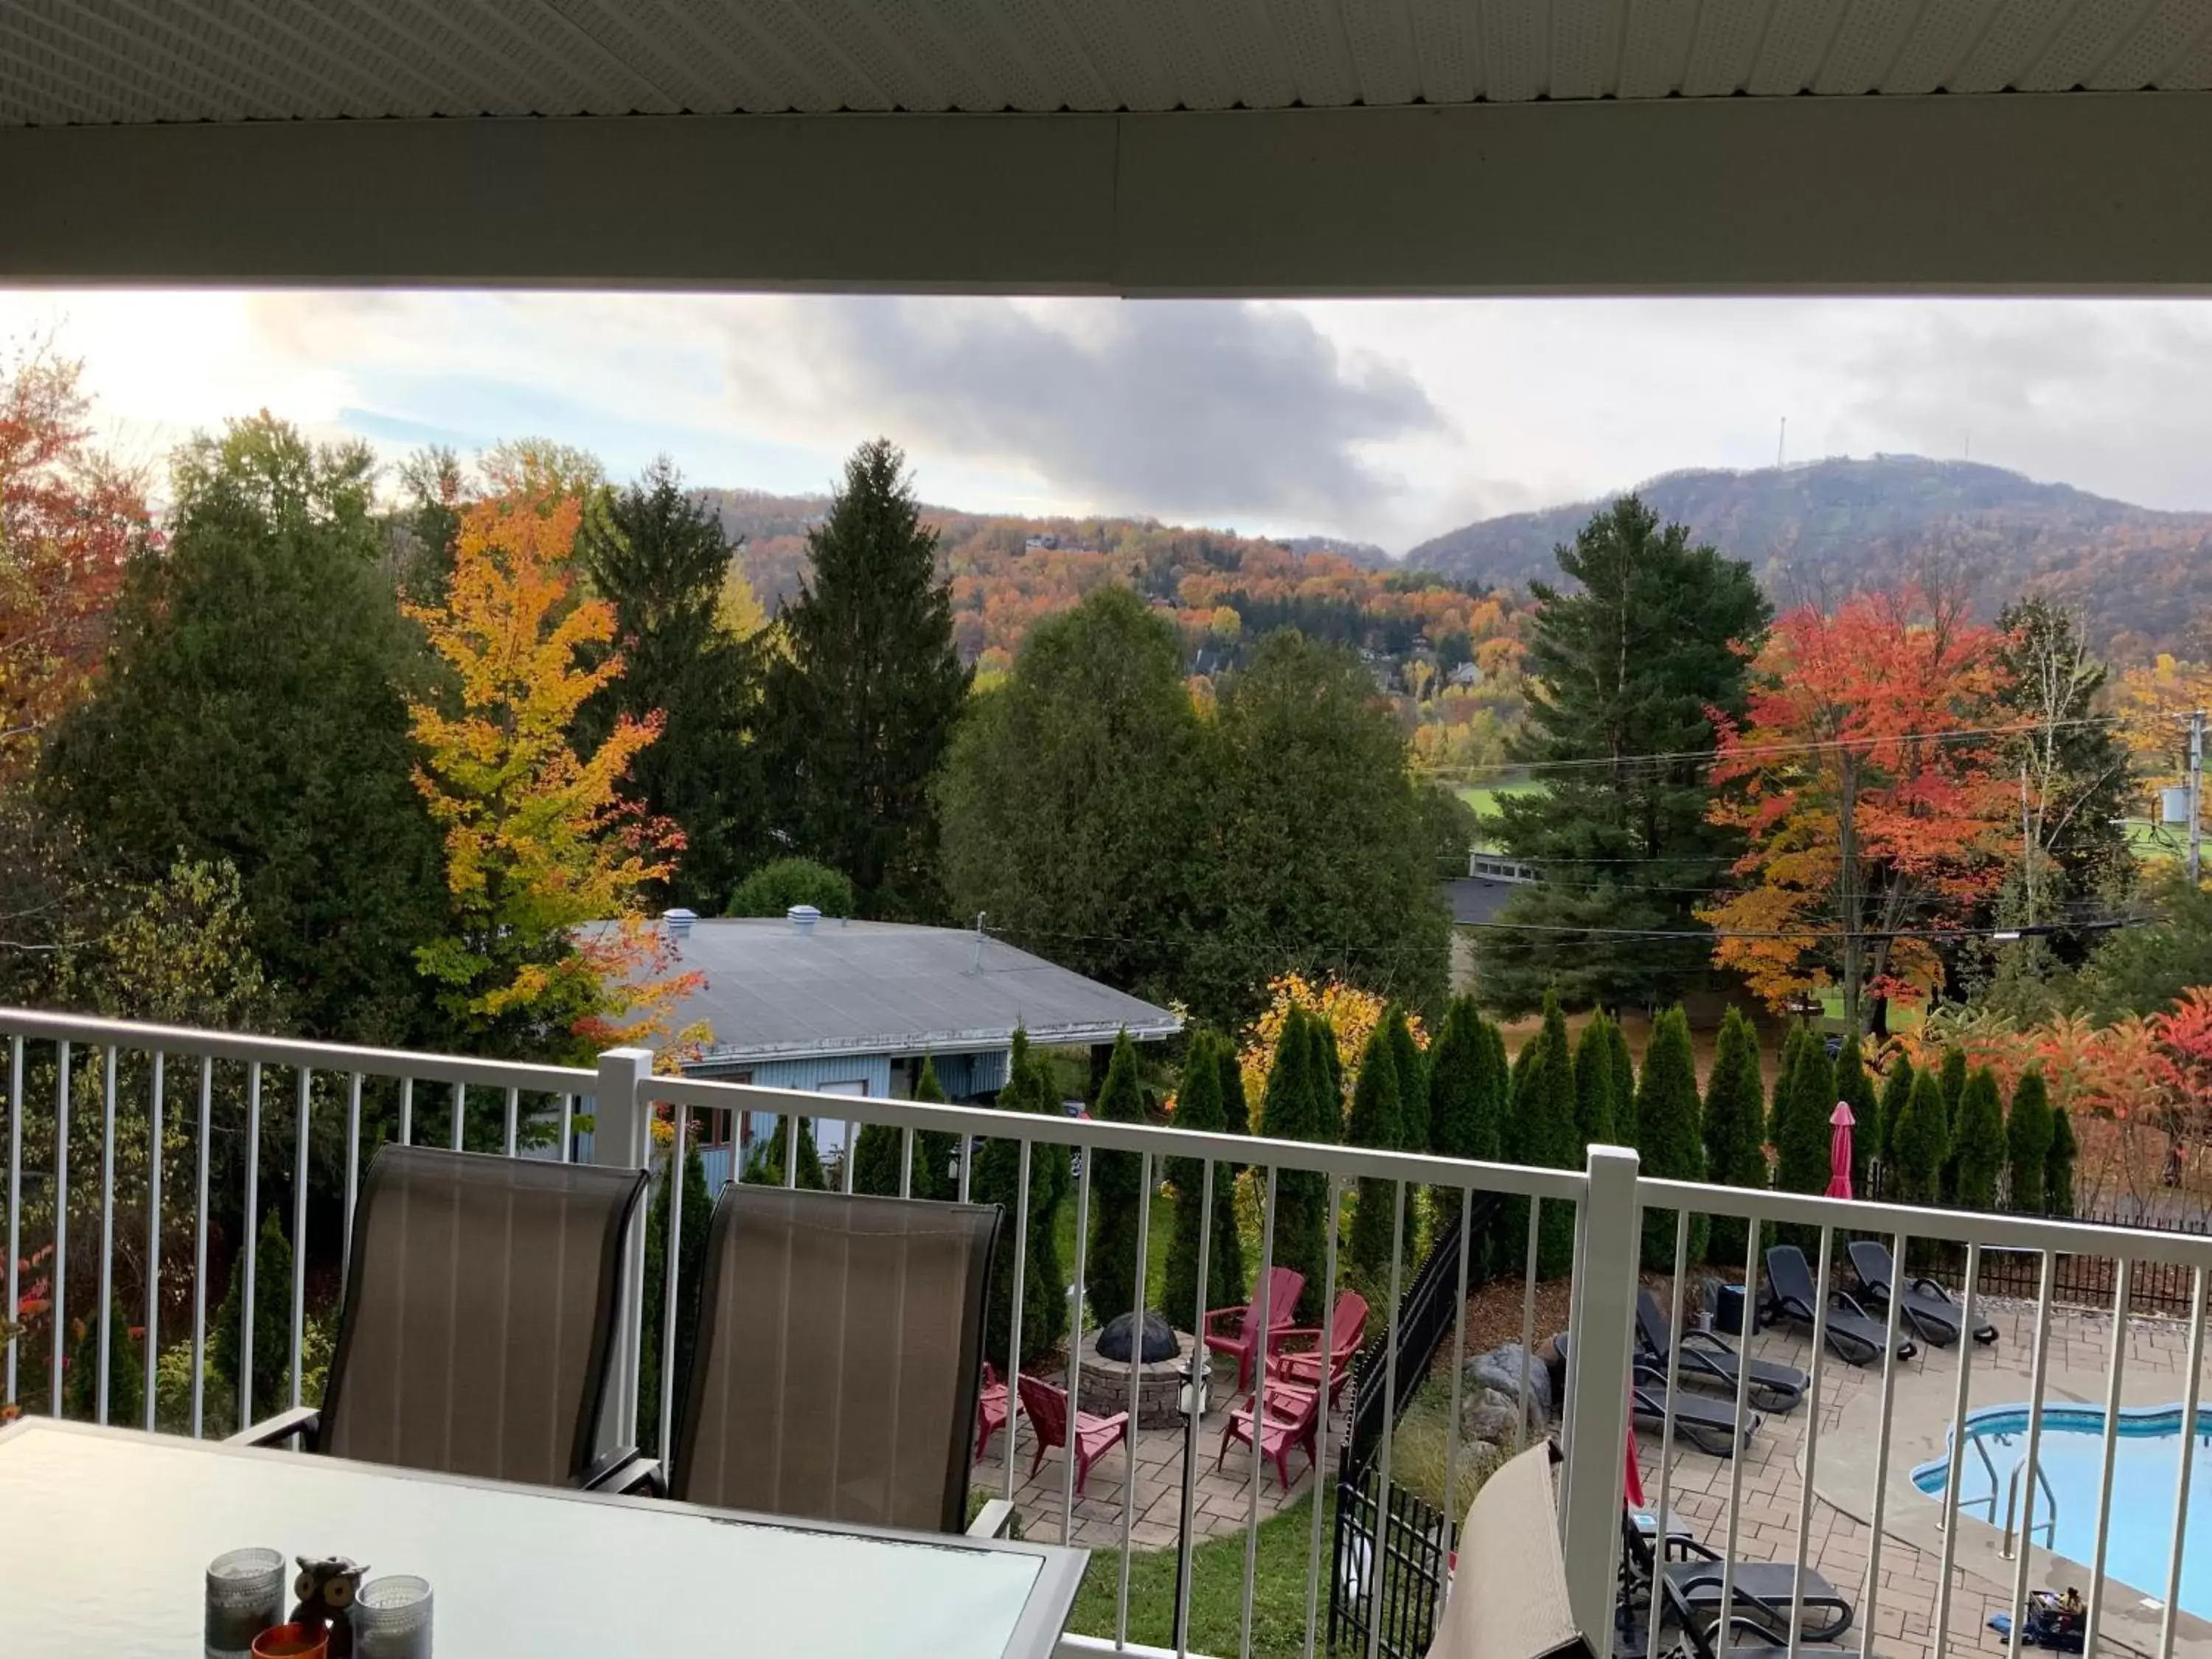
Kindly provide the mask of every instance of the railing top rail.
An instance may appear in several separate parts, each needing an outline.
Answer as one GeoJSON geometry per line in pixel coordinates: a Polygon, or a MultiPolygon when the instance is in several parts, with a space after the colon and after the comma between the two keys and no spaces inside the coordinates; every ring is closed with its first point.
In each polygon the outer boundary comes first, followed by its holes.
{"type": "Polygon", "coordinates": [[[1329,1144],[1290,1141],[1038,1114],[1011,1114],[991,1108],[945,1105],[876,1097],[848,1097],[698,1079],[653,1076],[641,1087],[645,1098],[696,1108],[762,1111],[1005,1139],[1018,1138],[1072,1146],[1152,1153],[1159,1158],[1213,1158],[1220,1162],[1314,1170],[1448,1187],[1467,1187],[1549,1200],[1580,1200],[1586,1185],[1582,1171],[1541,1169],[1329,1144]]]}
{"type": "Polygon", "coordinates": [[[1958,1210],[1719,1186],[1646,1176],[1638,1181],[1638,1201],[1647,1209],[1686,1208],[1695,1213],[1759,1218],[1764,1224],[1780,1222],[1943,1242],[1978,1243],[1985,1249],[2047,1251],[2180,1264],[2212,1270],[2212,1235],[2132,1228],[2092,1222],[1958,1210]]]}
{"type": "Polygon", "coordinates": [[[11,1007],[0,1009],[0,1036],[178,1054],[327,1071],[556,1094],[592,1092],[598,1077],[592,1070],[404,1050],[368,1048],[11,1007]]]}

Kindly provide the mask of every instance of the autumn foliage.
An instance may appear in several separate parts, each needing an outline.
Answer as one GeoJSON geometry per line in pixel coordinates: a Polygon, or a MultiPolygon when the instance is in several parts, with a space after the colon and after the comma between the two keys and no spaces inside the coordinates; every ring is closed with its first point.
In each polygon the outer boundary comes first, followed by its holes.
{"type": "Polygon", "coordinates": [[[449,598],[441,607],[408,607],[455,682],[451,703],[411,703],[413,732],[423,753],[416,780],[443,836],[455,931],[417,952],[422,970],[444,987],[447,1007],[478,1033],[527,1035],[534,1047],[580,1053],[664,1032],[668,1009],[696,984],[696,975],[675,975],[658,931],[642,912],[641,890],[666,876],[682,839],[672,823],[646,817],[620,795],[633,758],[659,735],[659,716],[620,720],[595,751],[580,756],[569,737],[577,708],[623,668],[619,653],[581,667],[580,658],[612,640],[615,617],[605,602],[575,599],[568,558],[580,517],[577,501],[526,495],[479,501],[462,517],[449,598]]]}
{"type": "Polygon", "coordinates": [[[1993,740],[1978,732],[2003,680],[1997,631],[1967,622],[1957,600],[1910,590],[1854,597],[1829,616],[1805,606],[1779,618],[1759,656],[1746,722],[1724,728],[1716,766],[1713,820],[1742,830],[1748,848],[1735,867],[1745,887],[1697,914],[1720,932],[1716,962],[1742,972],[1753,990],[1778,1006],[1798,995],[1840,984],[1851,1017],[1863,994],[1919,995],[1937,980],[1940,963],[1929,943],[1899,933],[1953,922],[1998,884],[2013,798],[2007,781],[1995,774],[1993,740]]]}

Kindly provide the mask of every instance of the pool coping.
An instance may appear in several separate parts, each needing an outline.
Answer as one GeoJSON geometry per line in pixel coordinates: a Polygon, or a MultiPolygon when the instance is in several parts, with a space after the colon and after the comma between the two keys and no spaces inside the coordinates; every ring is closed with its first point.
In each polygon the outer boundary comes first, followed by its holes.
{"type": "MultiPolygon", "coordinates": [[[[1919,1366],[1901,1367],[1894,1393],[1882,1534],[1940,1560],[1943,1542],[1938,1505],[1912,1480],[1914,1469],[1947,1456],[1953,1397],[1948,1376],[1941,1390],[1910,1386],[1910,1376],[1919,1366]]],[[[1878,1443],[1881,1393],[1878,1382],[1844,1404],[1834,1427],[1825,1430],[1813,1484],[1815,1496],[1863,1525],[1872,1525],[1874,1449],[1878,1443]]],[[[2106,1573],[2107,1596],[2100,1615],[2100,1643],[2146,1656],[2157,1654],[2163,1603],[2159,1595],[2106,1573]]],[[[2001,1557],[2002,1528],[1963,1513],[1957,1516],[1954,1566],[2009,1598],[2018,1564],[2001,1557]]],[[[2025,1542],[2029,1589],[2089,1588],[2094,1577],[2088,1565],[2025,1542]]],[[[2087,1407],[2101,1416],[2106,1376],[2054,1370],[2047,1382],[2045,1404],[2087,1407]]],[[[2212,1659],[2212,1620],[2178,1608],[2173,1652],[2191,1659],[2212,1659]]],[[[2126,1401],[2130,1392],[2172,1390],[2179,1379],[2154,1376],[2132,1391],[2123,1376],[2123,1411],[2179,1409],[2178,1400],[2126,1401]]],[[[2002,1408],[2004,1402],[1968,1408],[1970,1420],[1980,1411],[2002,1408]]],[[[1802,1439],[1795,1458],[1801,1479],[1805,1467],[1802,1439]]]]}

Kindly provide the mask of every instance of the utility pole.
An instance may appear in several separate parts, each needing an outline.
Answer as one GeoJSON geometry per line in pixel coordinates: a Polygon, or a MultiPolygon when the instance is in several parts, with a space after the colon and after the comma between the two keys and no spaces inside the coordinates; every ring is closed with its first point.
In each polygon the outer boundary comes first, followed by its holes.
{"type": "Polygon", "coordinates": [[[2034,846],[2030,827],[2028,764],[2023,760],[2021,770],[2021,808],[2023,839],[2023,878],[2025,894],[2026,923],[2032,927],[2034,921],[2034,846]]]}
{"type": "Polygon", "coordinates": [[[2189,778],[2188,789],[2190,819],[2187,863],[2188,878],[2193,887],[2200,878],[2204,753],[2208,711],[2198,709],[2190,714],[2189,778]]]}

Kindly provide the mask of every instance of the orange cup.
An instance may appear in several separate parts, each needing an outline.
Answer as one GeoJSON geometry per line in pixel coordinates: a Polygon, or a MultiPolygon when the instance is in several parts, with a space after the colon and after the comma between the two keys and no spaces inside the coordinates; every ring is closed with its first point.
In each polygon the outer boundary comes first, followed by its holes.
{"type": "Polygon", "coordinates": [[[328,1652],[328,1632],[299,1624],[286,1624],[269,1629],[255,1639],[251,1650],[253,1659],[325,1659],[328,1652]]]}

